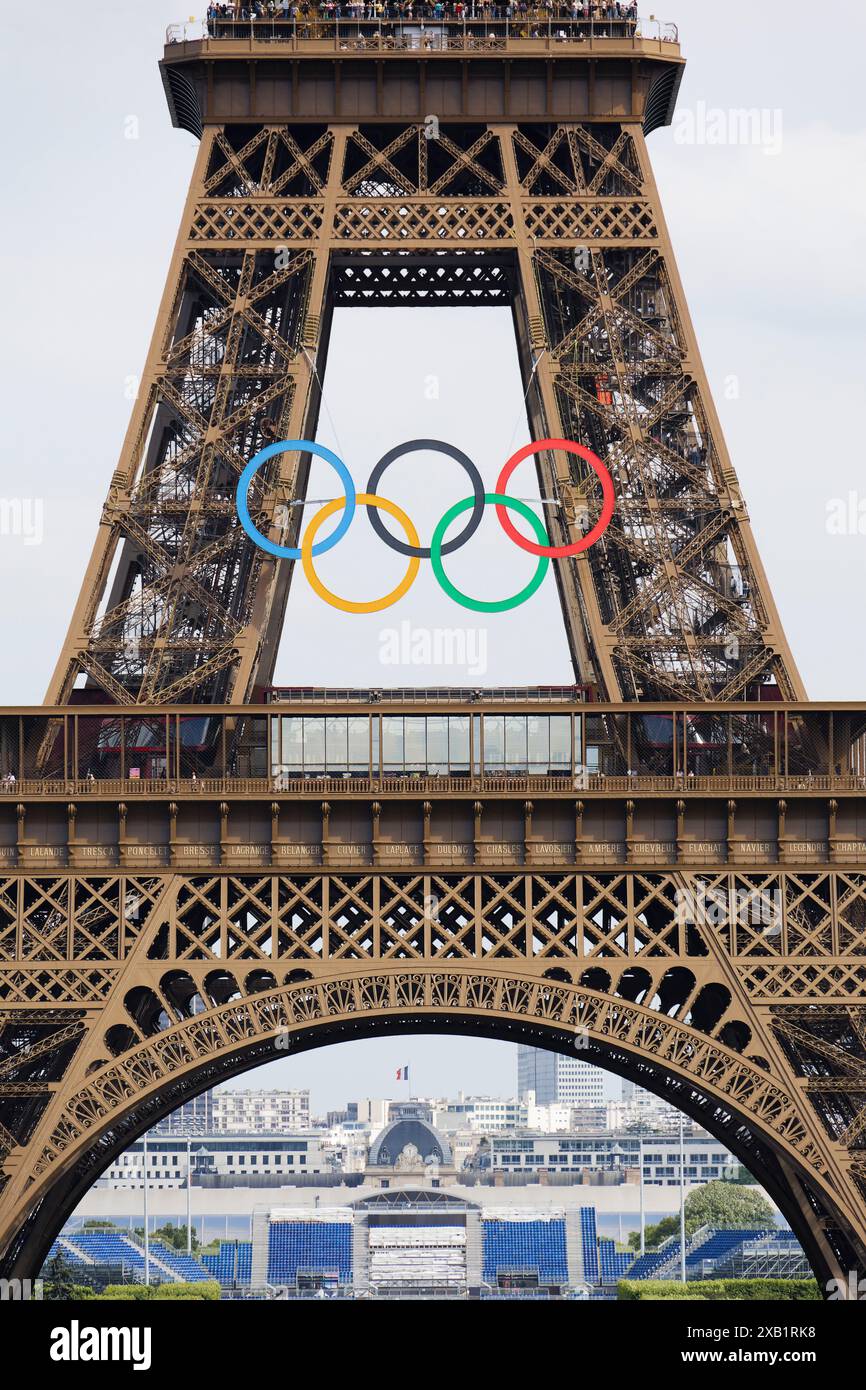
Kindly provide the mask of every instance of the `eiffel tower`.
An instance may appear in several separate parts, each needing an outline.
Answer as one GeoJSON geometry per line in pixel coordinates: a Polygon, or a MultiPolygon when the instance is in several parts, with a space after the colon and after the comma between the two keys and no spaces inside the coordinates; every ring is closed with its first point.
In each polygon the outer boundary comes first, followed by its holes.
{"type": "MultiPolygon", "coordinates": [[[[809,705],[781,627],[708,387],[647,153],[646,135],[671,122],[684,65],[676,29],[650,20],[213,20],[205,37],[170,30],[160,68],[172,121],[201,141],[142,384],[45,707],[0,711],[0,1271],[33,1276],[69,1211],[114,1157],[165,1113],[222,1079],[290,1052],[391,1031],[454,1031],[573,1051],[667,1098],[729,1146],[780,1205],[822,1281],[866,1273],[866,823],[863,816],[866,707],[809,705]],[[237,517],[235,489],[250,460],[274,441],[314,441],[333,310],[338,306],[510,305],[533,439],[577,441],[604,463],[616,488],[615,514],[597,544],[554,562],[575,686],[516,690],[273,690],[271,681],[295,562],[253,544],[237,517]]],[[[571,548],[603,515],[603,486],[585,457],[552,445],[536,454],[548,538],[571,548]]],[[[298,449],[277,453],[254,475],[247,501],[255,528],[270,541],[297,548],[311,454],[298,449]]]]}

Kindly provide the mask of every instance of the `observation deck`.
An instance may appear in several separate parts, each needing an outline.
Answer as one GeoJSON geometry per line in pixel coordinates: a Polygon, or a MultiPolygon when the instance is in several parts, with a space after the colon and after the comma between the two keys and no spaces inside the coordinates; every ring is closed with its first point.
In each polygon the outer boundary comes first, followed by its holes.
{"type": "Polygon", "coordinates": [[[560,690],[386,692],[308,689],[273,692],[270,703],[257,706],[68,707],[0,710],[0,867],[8,871],[271,867],[474,867],[542,865],[645,868],[855,865],[866,863],[866,704],[824,706],[770,702],[731,705],[603,705],[560,690]]]}
{"type": "Polygon", "coordinates": [[[646,133],[671,121],[684,66],[677,26],[652,19],[585,20],[572,18],[570,7],[563,6],[563,17],[543,9],[514,19],[462,18],[297,19],[213,20],[206,24],[169,25],[161,70],[173,124],[200,137],[206,124],[299,122],[422,121],[431,114],[444,121],[614,121],[640,123],[646,133]]]}

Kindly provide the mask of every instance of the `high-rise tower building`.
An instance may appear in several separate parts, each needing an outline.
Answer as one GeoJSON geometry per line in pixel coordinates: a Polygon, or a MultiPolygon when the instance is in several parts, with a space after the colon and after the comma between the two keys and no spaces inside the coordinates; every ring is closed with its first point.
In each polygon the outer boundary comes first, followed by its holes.
{"type": "Polygon", "coordinates": [[[602,1105],[604,1100],[604,1073],[596,1066],[580,1058],[528,1046],[518,1045],[518,1095],[523,1100],[530,1091],[534,1091],[536,1104],[542,1105],[560,1102],[573,1104],[602,1105]]]}

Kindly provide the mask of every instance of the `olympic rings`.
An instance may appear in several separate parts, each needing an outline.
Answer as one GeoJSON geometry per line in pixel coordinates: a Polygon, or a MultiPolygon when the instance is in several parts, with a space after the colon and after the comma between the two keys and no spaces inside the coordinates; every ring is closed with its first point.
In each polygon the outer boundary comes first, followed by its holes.
{"type": "Polygon", "coordinates": [[[522,549],[533,555],[557,558],[577,555],[589,549],[601,536],[609,525],[615,506],[615,496],[613,482],[609,472],[599,458],[589,449],[572,441],[561,439],[547,439],[531,443],[518,451],[506,462],[497,480],[496,493],[504,493],[514,469],[526,458],[544,449],[556,449],[575,454],[585,460],[597,475],[602,485],[604,502],[599,520],[591,531],[579,541],[571,545],[560,546],[538,545],[524,538],[517,530],[502,505],[497,505],[497,516],[507,535],[522,549]]]}
{"type": "Polygon", "coordinates": [[[280,545],[269,540],[253,525],[248,508],[247,495],[252,479],[265,462],[280,453],[296,451],[310,453],[323,459],[335,469],[345,492],[345,514],[332,535],[317,545],[313,551],[314,555],[322,554],[334,547],[346,533],[354,516],[356,502],[354,482],[348,469],[340,458],[324,446],[313,441],[297,439],[272,443],[261,450],[249,461],[240,477],[236,492],[236,505],[239,518],[244,531],[258,547],[277,558],[302,559],[301,549],[280,545]]]}
{"type": "Polygon", "coordinates": [[[383,611],[399,601],[415,582],[421,559],[429,558],[437,582],[450,599],[464,608],[487,613],[506,612],[523,604],[537,591],[544,579],[551,559],[577,555],[589,549],[608,528],[615,506],[614,482],[604,463],[589,448],[570,440],[550,438],[528,444],[516,452],[501,469],[495,492],[485,493],[481,476],[472,461],[460,450],[439,440],[415,439],[386,452],[372,470],[365,493],[357,494],[349,469],[335,453],[314,441],[299,439],[271,443],[258,452],[245,467],[237,484],[236,501],[239,520],[248,537],[260,548],[277,558],[300,559],[311,588],[328,604],[344,612],[362,614],[383,611]],[[507,496],[505,489],[516,467],[525,459],[543,450],[560,450],[580,456],[602,482],[603,502],[600,518],[593,529],[573,545],[551,546],[542,520],[521,500],[507,496]],[[336,470],[346,496],[327,502],[308,524],[299,548],[277,545],[257,530],[250,517],[246,493],[256,473],[271,457],[294,450],[321,457],[336,470]],[[396,504],[378,495],[375,489],[388,465],[407,454],[421,448],[444,454],[460,464],[472,483],[473,495],[453,505],[436,524],[429,549],[421,546],[414,524],[396,504]],[[332,549],[347,532],[357,505],[367,506],[374,531],[389,548],[409,558],[407,570],[399,584],[383,598],[366,602],[344,599],[328,590],[315,572],[313,558],[332,549]],[[444,573],[443,557],[462,547],[477,530],[486,505],[494,504],[501,526],[518,547],[540,560],[532,579],[513,597],[493,601],[478,600],[461,592],[444,573]],[[407,542],[399,541],[388,532],[377,512],[379,508],[394,517],[405,531],[407,542]],[[333,533],[325,541],[313,543],[322,523],[342,509],[345,513],[333,533]],[[521,536],[507,514],[508,509],[518,512],[535,531],[536,543],[521,536]],[[471,509],[471,515],[461,532],[445,544],[445,535],[453,520],[471,509]]]}
{"type": "Polygon", "coordinates": [[[484,495],[485,504],[497,504],[497,512],[500,506],[514,509],[530,522],[542,547],[542,557],[531,580],[519,593],[508,599],[493,601],[476,600],[465,595],[453,585],[444,572],[441,560],[443,551],[442,540],[451,521],[472,505],[473,499],[469,498],[457,503],[445,513],[436,526],[431,542],[431,562],[434,574],[441,587],[457,604],[474,611],[492,613],[508,611],[519,606],[532,596],[544,580],[550,561],[543,552],[544,544],[549,539],[542,522],[525,503],[497,492],[484,495]]]}
{"type": "MultiPolygon", "coordinates": [[[[427,450],[444,454],[453,459],[467,472],[474,490],[474,505],[471,517],[463,531],[443,548],[441,554],[449,554],[458,549],[472,537],[482,520],[485,502],[484,485],[478,470],[465,453],[455,447],[437,440],[419,439],[407,442],[387,452],[376,465],[367,481],[367,492],[375,494],[382,475],[391,463],[411,452],[418,450],[427,450]]],[[[379,538],[390,548],[403,555],[431,559],[431,548],[413,547],[395,539],[390,535],[377,511],[373,509],[368,514],[371,525],[379,538]]]]}
{"type": "MultiPolygon", "coordinates": [[[[414,552],[403,578],[395,589],[381,599],[364,602],[346,600],[334,594],[324,586],[315,571],[313,564],[316,548],[312,543],[316,533],[323,522],[346,504],[346,499],[336,499],[326,504],[310,521],[302,539],[301,555],[304,572],[313,590],[329,605],[345,612],[360,614],[379,612],[399,601],[413,584],[420,567],[420,560],[414,552]]],[[[411,544],[417,548],[420,539],[410,518],[394,503],[370,493],[361,493],[354,499],[356,503],[373,508],[381,508],[394,517],[404,528],[411,544]]]]}

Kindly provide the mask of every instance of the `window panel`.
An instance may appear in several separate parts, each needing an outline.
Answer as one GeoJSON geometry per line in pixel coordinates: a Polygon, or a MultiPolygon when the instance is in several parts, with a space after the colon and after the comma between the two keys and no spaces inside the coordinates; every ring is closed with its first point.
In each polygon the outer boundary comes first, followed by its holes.
{"type": "Polygon", "coordinates": [[[485,715],[483,720],[484,742],[484,770],[495,772],[504,770],[505,761],[504,734],[504,715],[485,715]]]}
{"type": "Polygon", "coordinates": [[[302,771],[303,766],[303,737],[304,721],[301,717],[283,716],[282,721],[281,758],[281,765],[288,770],[302,771]]]}
{"type": "Polygon", "coordinates": [[[380,757],[381,752],[380,745],[380,716],[374,715],[371,722],[371,754],[372,772],[374,777],[378,777],[380,773],[381,762],[380,757]]]}
{"type": "Polygon", "coordinates": [[[343,716],[331,716],[326,719],[326,765],[329,772],[340,774],[347,770],[348,760],[347,718],[343,716]]]}
{"type": "Polygon", "coordinates": [[[528,717],[527,723],[528,729],[528,762],[530,772],[534,774],[546,774],[549,768],[550,760],[550,719],[546,716],[533,716],[528,717]]]}
{"type": "Polygon", "coordinates": [[[370,721],[367,715],[349,717],[347,721],[348,731],[348,759],[350,771],[367,774],[369,769],[370,749],[369,743],[370,733],[370,721]]]}
{"type": "Polygon", "coordinates": [[[303,720],[304,734],[304,769],[306,773],[317,774],[323,774],[325,767],[325,719],[317,717],[313,718],[308,717],[303,720]]]}
{"type": "Polygon", "coordinates": [[[448,733],[448,719],[445,715],[430,716],[427,720],[427,763],[429,772],[433,774],[447,774],[449,766],[448,733]]]}
{"type": "Polygon", "coordinates": [[[422,717],[408,717],[404,718],[404,758],[406,770],[417,771],[425,771],[427,762],[426,739],[426,719],[422,717]]]}
{"type": "Polygon", "coordinates": [[[382,717],[382,764],[385,772],[403,771],[404,763],[404,721],[402,716],[387,715],[382,717]]]}
{"type": "Polygon", "coordinates": [[[524,772],[527,767],[527,717],[523,715],[507,715],[505,719],[505,762],[507,770],[515,772],[524,772]]]}
{"type": "Polygon", "coordinates": [[[456,775],[468,775],[470,758],[470,716],[449,716],[448,721],[449,755],[450,771],[456,775]]]}

